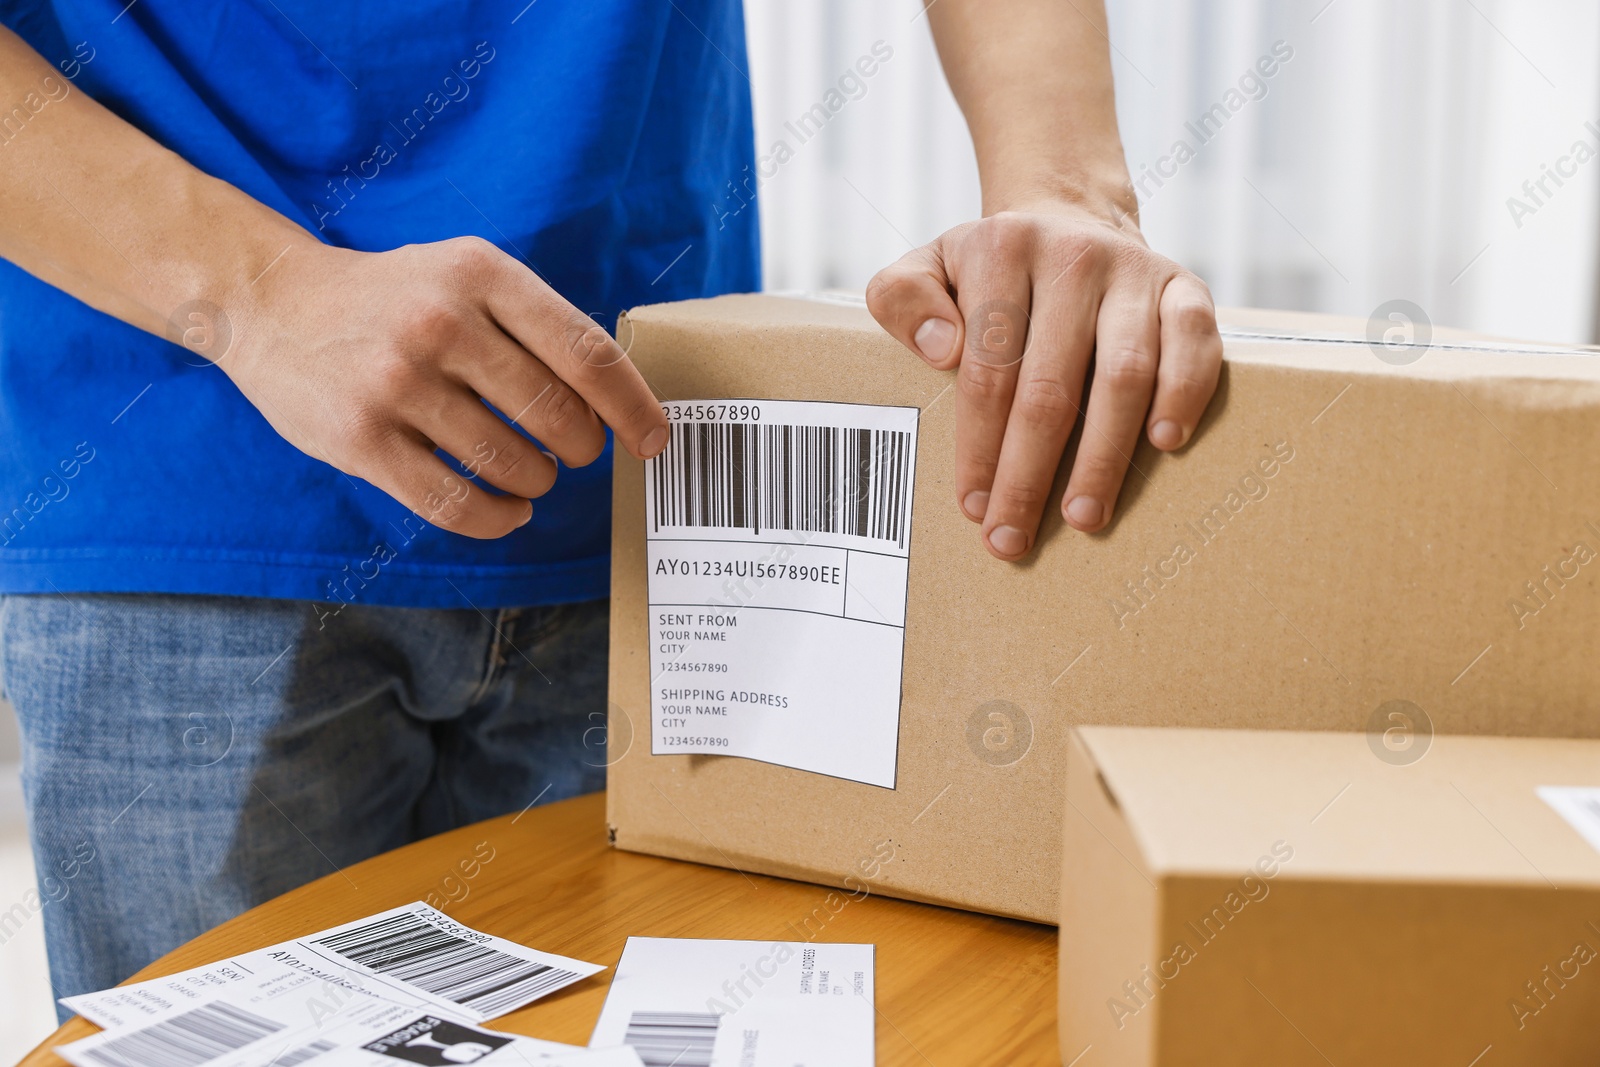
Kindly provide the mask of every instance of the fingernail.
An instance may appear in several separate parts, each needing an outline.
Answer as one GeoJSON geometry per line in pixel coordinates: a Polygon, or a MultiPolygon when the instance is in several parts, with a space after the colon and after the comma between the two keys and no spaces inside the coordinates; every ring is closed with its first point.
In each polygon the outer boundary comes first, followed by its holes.
{"type": "Polygon", "coordinates": [[[641,441],[640,448],[643,458],[651,458],[660,453],[666,446],[669,434],[667,427],[658,427],[653,430],[641,441]]]}
{"type": "Polygon", "coordinates": [[[913,338],[915,346],[924,359],[933,362],[942,362],[950,356],[955,341],[956,329],[954,325],[945,319],[931,318],[921,324],[916,331],[913,338]]]}
{"type": "Polygon", "coordinates": [[[530,501],[527,514],[517,525],[518,528],[527,525],[531,520],[533,516],[533,507],[530,501]]]}
{"type": "Polygon", "coordinates": [[[1181,446],[1184,442],[1186,435],[1184,429],[1174,421],[1169,419],[1163,419],[1154,424],[1149,431],[1149,438],[1153,444],[1162,449],[1172,449],[1181,446]]]}
{"type": "Polygon", "coordinates": [[[975,490],[968,493],[962,502],[962,508],[967,517],[975,521],[982,521],[986,514],[990,493],[986,491],[975,490]]]}
{"type": "Polygon", "coordinates": [[[989,535],[989,544],[1000,554],[1006,556],[1014,556],[1019,555],[1026,551],[1028,546],[1027,536],[1019,529],[1008,526],[1000,526],[992,530],[989,535]]]}
{"type": "Polygon", "coordinates": [[[1102,522],[1105,512],[1103,505],[1091,497],[1079,495],[1068,502],[1066,509],[1066,517],[1072,525],[1081,529],[1091,529],[1096,527],[1102,522]]]}

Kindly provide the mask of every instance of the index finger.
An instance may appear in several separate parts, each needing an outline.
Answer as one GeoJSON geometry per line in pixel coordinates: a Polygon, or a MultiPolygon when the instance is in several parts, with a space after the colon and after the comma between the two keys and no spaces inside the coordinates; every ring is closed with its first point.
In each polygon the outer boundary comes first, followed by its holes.
{"type": "Polygon", "coordinates": [[[533,273],[502,254],[494,283],[485,287],[488,312],[503,329],[576,391],[614,431],[617,440],[636,458],[647,459],[659,453],[668,441],[668,423],[658,401],[636,367],[606,329],[578,310],[533,273]]]}

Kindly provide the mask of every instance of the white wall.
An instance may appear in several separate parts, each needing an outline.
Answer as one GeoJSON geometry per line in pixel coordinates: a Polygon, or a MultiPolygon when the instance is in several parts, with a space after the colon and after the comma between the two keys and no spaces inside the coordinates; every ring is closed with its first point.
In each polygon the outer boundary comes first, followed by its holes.
{"type": "MultiPolygon", "coordinates": [[[[14,1062],[55,1029],[54,1006],[50,991],[41,916],[35,912],[0,943],[0,1026],[0,1063],[14,1062]]],[[[23,818],[15,719],[10,705],[0,699],[0,910],[9,910],[35,888],[35,876],[23,818]]]]}
{"type": "Polygon", "coordinates": [[[879,0],[875,2],[746,0],[758,153],[768,155],[780,139],[793,147],[794,157],[761,182],[759,194],[764,243],[763,265],[768,289],[862,287],[878,268],[978,212],[977,169],[964,123],[944,82],[920,5],[914,0],[879,0]],[[807,111],[879,42],[893,54],[865,84],[865,94],[849,101],[816,136],[804,143],[784,125],[807,111]]]}
{"type": "MultiPolygon", "coordinates": [[[[13,709],[4,699],[0,697],[0,768],[15,767],[20,759],[20,742],[18,734],[18,726],[13,709]]],[[[5,810],[0,807],[0,815],[5,810]]]]}
{"type": "MultiPolygon", "coordinates": [[[[1580,139],[1600,150],[1584,121],[1600,120],[1600,6],[1569,0],[1297,0],[1110,0],[1111,43],[1125,146],[1134,178],[1168,152],[1190,122],[1218,101],[1277,40],[1294,54],[1172,180],[1145,183],[1144,225],[1152,244],[1205,276],[1221,303],[1303,308],[1364,316],[1392,297],[1414,300],[1437,322],[1548,340],[1587,341],[1592,333],[1600,159],[1584,165],[1517,227],[1505,202],[1580,139]]],[[[760,151],[787,135],[782,123],[806,110],[878,39],[895,49],[860,100],[852,101],[761,188],[768,288],[861,287],[879,266],[978,211],[976,172],[966,132],[941,77],[917,0],[885,2],[746,0],[760,151]]]]}

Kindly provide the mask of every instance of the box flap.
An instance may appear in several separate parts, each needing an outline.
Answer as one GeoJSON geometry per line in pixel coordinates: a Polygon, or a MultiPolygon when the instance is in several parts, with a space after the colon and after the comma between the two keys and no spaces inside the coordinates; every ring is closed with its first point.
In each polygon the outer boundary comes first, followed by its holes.
{"type": "MultiPolygon", "coordinates": [[[[1217,312],[1227,360],[1376,377],[1400,377],[1425,380],[1505,379],[1511,369],[1515,378],[1600,381],[1600,348],[1529,344],[1456,328],[1428,326],[1426,347],[1420,347],[1412,361],[1402,349],[1391,363],[1377,356],[1367,320],[1326,314],[1221,308],[1217,312]],[[1509,369],[1506,356],[1517,358],[1509,369]]],[[[633,323],[728,332],[745,326],[765,328],[789,326],[830,329],[876,335],[882,332],[862,300],[836,291],[809,293],[737,294],[634,308],[619,323],[619,336],[626,348],[633,323]]]]}
{"type": "Polygon", "coordinates": [[[1600,886],[1600,853],[1535,792],[1540,786],[1600,786],[1600,741],[1450,736],[1433,737],[1424,757],[1402,766],[1379,759],[1367,734],[1080,726],[1079,735],[1118,802],[1152,872],[1170,877],[1230,875],[1246,869],[1275,841],[1289,842],[1295,852],[1282,877],[1408,881],[1470,881],[1572,888],[1600,886]]]}

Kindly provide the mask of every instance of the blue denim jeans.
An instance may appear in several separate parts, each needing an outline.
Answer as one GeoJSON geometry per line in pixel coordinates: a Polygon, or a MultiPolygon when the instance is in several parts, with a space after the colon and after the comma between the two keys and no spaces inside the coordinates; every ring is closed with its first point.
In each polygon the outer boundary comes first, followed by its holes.
{"type": "Polygon", "coordinates": [[[0,680],[22,723],[24,786],[55,994],[59,997],[109,987],[183,942],[272,896],[418,838],[543,802],[603,788],[607,617],[606,602],[486,611],[346,606],[335,616],[314,603],[222,597],[75,594],[0,597],[0,680]]]}

